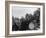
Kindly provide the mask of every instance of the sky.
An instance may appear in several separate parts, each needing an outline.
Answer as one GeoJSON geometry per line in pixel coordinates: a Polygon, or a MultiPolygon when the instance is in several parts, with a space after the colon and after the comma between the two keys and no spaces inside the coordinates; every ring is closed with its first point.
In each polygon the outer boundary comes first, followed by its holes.
{"type": "Polygon", "coordinates": [[[19,18],[21,18],[23,16],[24,18],[26,13],[34,15],[32,14],[34,14],[34,10],[35,11],[39,8],[29,7],[25,7],[13,6],[12,9],[12,16],[19,18]]]}

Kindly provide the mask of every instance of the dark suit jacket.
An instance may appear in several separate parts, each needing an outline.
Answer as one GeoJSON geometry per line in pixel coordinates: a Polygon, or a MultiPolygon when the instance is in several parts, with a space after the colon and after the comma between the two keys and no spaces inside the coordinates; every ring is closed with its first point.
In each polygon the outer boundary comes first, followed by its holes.
{"type": "Polygon", "coordinates": [[[23,22],[22,22],[21,26],[21,30],[30,30],[29,27],[29,23],[32,21],[27,21],[27,20],[23,22]]]}
{"type": "Polygon", "coordinates": [[[12,31],[17,31],[18,29],[18,27],[15,23],[12,27],[12,31]]]}

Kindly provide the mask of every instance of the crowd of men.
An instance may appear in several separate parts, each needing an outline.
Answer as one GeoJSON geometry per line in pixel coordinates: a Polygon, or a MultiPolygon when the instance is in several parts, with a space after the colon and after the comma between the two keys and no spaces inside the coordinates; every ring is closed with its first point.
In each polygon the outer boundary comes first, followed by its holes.
{"type": "Polygon", "coordinates": [[[18,31],[30,30],[36,30],[40,29],[40,9],[39,9],[35,11],[34,14],[34,15],[26,13],[28,14],[25,15],[25,19],[23,16],[21,19],[14,17],[16,18],[12,17],[12,31],[16,31],[20,30],[18,31]],[[29,25],[30,23],[34,24],[34,28],[33,25],[29,28],[29,25]]]}

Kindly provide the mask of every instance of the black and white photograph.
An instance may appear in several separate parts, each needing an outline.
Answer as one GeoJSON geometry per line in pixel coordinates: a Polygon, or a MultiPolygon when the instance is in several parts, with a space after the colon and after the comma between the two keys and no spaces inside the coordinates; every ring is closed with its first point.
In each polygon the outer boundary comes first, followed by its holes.
{"type": "Polygon", "coordinates": [[[32,3],[28,2],[30,3],[26,2],[17,2],[11,1],[13,2],[7,2],[6,5],[6,14],[7,12],[6,16],[7,14],[6,18],[7,22],[5,23],[7,24],[6,29],[6,31],[7,29],[6,34],[9,34],[11,36],[23,36],[28,35],[26,36],[31,35],[40,35],[41,33],[41,35],[45,33],[44,30],[44,4],[42,3],[32,3]]]}
{"type": "Polygon", "coordinates": [[[11,24],[10,22],[11,26],[10,24],[10,31],[13,31],[11,32],[10,33],[14,32],[12,33],[17,33],[24,32],[25,33],[26,32],[27,34],[27,30],[29,34],[30,32],[33,33],[39,33],[39,31],[42,32],[43,28],[42,30],[43,24],[41,23],[42,21],[42,6],[36,5],[28,5],[16,4],[11,4],[10,7],[10,12],[11,18],[10,16],[11,21],[10,19],[11,24]]]}
{"type": "Polygon", "coordinates": [[[40,8],[35,7],[37,8],[33,7],[22,7],[16,6],[12,8],[12,31],[21,31],[34,30],[39,30],[40,28],[40,8]]]}

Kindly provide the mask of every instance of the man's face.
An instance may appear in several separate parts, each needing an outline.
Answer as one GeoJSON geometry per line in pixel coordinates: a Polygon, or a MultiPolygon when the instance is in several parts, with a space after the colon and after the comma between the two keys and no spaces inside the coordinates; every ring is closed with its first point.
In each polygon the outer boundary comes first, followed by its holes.
{"type": "Polygon", "coordinates": [[[26,18],[28,20],[30,20],[32,16],[31,15],[27,15],[26,18]]]}
{"type": "Polygon", "coordinates": [[[15,19],[15,22],[18,27],[19,25],[20,27],[21,23],[19,19],[15,19]]]}

